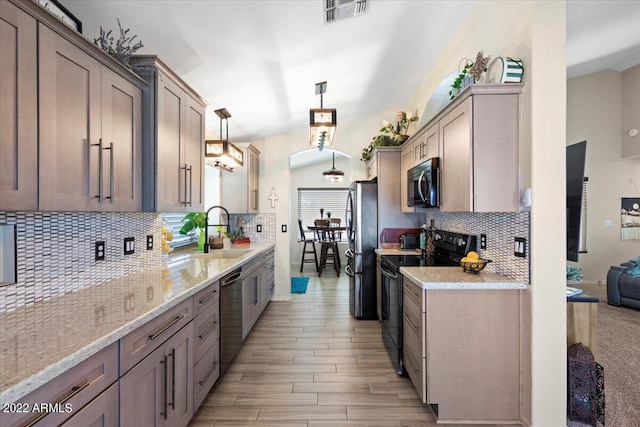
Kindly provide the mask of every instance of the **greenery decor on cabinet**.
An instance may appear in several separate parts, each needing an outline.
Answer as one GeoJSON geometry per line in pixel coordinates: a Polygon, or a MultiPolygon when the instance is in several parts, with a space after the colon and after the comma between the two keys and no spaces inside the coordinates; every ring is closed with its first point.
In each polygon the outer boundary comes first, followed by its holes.
{"type": "Polygon", "coordinates": [[[397,122],[394,127],[389,121],[385,120],[382,123],[383,126],[380,130],[381,133],[373,138],[372,142],[362,150],[361,161],[366,162],[370,160],[373,149],[377,147],[386,146],[401,146],[409,137],[407,134],[410,124],[418,120],[418,117],[414,115],[410,116],[405,111],[400,111],[397,115],[397,122]]]}
{"type": "Polygon", "coordinates": [[[459,64],[460,74],[456,78],[452,84],[451,89],[449,92],[450,99],[454,99],[460,91],[471,84],[480,81],[483,72],[487,72],[487,65],[491,57],[484,57],[483,51],[478,51],[475,62],[467,58],[462,58],[459,64]],[[464,65],[460,71],[460,67],[464,62],[464,65]]]}
{"type": "Polygon", "coordinates": [[[125,66],[131,68],[129,60],[135,52],[144,46],[141,41],[133,44],[137,35],[129,36],[128,34],[130,29],[124,30],[121,25],[119,19],[117,19],[120,35],[120,36],[116,42],[110,29],[107,33],[100,25],[100,36],[94,40],[94,44],[103,50],[125,66]]]}

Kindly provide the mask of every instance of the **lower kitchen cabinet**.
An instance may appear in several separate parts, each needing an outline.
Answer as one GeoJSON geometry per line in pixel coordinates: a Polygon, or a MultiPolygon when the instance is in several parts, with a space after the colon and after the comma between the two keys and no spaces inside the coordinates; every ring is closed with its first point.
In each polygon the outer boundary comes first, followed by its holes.
{"type": "Polygon", "coordinates": [[[111,386],[67,421],[60,426],[66,427],[84,427],[88,426],[95,427],[115,427],[119,426],[119,388],[117,383],[111,386]]]}
{"type": "Polygon", "coordinates": [[[120,380],[120,425],[124,427],[129,426],[135,427],[152,426],[186,426],[193,415],[193,380],[192,323],[189,323],[123,376],[120,380]]]}
{"type": "MultiPolygon", "coordinates": [[[[0,412],[0,425],[4,427],[25,426],[44,426],[59,425],[67,421],[69,426],[86,425],[79,420],[92,419],[112,420],[111,416],[117,413],[117,392],[115,408],[110,402],[112,397],[101,395],[110,385],[115,385],[117,390],[118,352],[118,345],[114,343],[60,375],[46,384],[14,403],[15,411],[9,412],[0,412]],[[39,412],[36,408],[45,408],[51,406],[59,409],[52,412],[39,412]],[[82,417],[75,420],[82,413],[82,417]],[[116,411],[110,412],[114,407],[116,411]]],[[[103,425],[117,425],[117,421],[115,424],[106,423],[103,425]]]]}
{"type": "Polygon", "coordinates": [[[428,405],[439,423],[465,423],[518,424],[520,417],[521,320],[520,313],[522,290],[507,289],[423,289],[405,276],[403,290],[403,358],[409,376],[422,402],[428,405]]]}
{"type": "Polygon", "coordinates": [[[193,385],[194,407],[195,412],[219,377],[220,373],[220,310],[219,306],[220,294],[220,281],[215,282],[194,296],[194,309],[197,314],[193,322],[194,363],[193,368],[193,385]]]}
{"type": "Polygon", "coordinates": [[[257,321],[266,307],[274,290],[274,264],[273,251],[269,251],[261,256],[256,258],[243,266],[243,280],[242,284],[243,300],[243,319],[242,325],[243,332],[243,341],[251,330],[256,321],[257,321]]]}

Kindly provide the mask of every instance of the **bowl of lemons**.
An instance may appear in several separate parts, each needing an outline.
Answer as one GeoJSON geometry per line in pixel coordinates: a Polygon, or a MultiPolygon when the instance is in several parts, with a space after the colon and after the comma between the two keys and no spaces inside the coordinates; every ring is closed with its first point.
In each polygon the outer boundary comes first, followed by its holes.
{"type": "Polygon", "coordinates": [[[479,273],[486,265],[490,260],[481,259],[478,253],[474,251],[469,251],[466,256],[461,259],[460,263],[462,267],[464,272],[479,273]]]}

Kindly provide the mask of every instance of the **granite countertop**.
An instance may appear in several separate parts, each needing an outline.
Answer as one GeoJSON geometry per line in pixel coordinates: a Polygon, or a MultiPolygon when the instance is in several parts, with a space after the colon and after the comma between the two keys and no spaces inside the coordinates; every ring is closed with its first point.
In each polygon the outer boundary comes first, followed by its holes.
{"type": "Polygon", "coordinates": [[[421,255],[421,250],[419,249],[412,249],[414,250],[409,249],[405,250],[396,248],[376,248],[375,253],[379,255],[421,255]]]}
{"type": "Polygon", "coordinates": [[[197,251],[185,252],[173,256],[162,266],[127,275],[7,313],[0,313],[0,405],[16,401],[129,333],[150,320],[193,295],[250,259],[274,247],[274,243],[254,243],[244,249],[250,249],[237,258],[213,258],[197,251]]]}
{"type": "Polygon", "coordinates": [[[467,273],[463,271],[461,267],[401,267],[400,271],[403,275],[422,287],[422,289],[527,289],[526,283],[492,272],[483,270],[479,273],[467,273]]]}

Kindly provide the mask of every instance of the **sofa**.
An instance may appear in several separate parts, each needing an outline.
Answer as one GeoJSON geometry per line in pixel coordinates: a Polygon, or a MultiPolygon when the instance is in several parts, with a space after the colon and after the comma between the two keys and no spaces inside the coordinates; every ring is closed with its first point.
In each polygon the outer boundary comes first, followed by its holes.
{"type": "Polygon", "coordinates": [[[640,275],[636,272],[640,272],[640,262],[638,258],[635,258],[618,266],[611,266],[607,275],[607,300],[608,304],[616,306],[624,306],[640,310],[640,275]]]}

